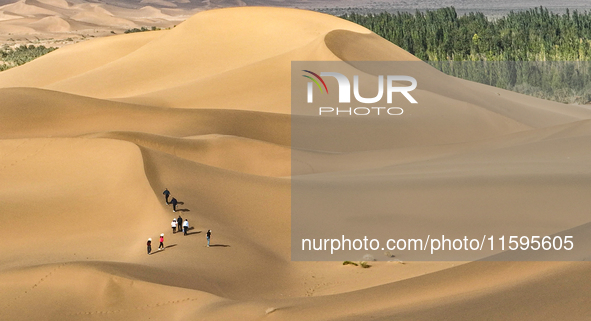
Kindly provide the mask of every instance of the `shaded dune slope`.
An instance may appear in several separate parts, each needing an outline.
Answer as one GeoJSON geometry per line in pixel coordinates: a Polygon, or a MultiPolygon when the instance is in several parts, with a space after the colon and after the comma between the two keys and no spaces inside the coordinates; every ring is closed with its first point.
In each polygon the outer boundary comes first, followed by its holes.
{"type": "Polygon", "coordinates": [[[180,137],[211,134],[234,135],[289,146],[289,119],[287,115],[228,110],[194,110],[170,109],[129,104],[91,98],[40,89],[24,88],[0,89],[5,99],[0,107],[3,114],[1,131],[3,138],[14,138],[60,136],[68,137],[110,131],[133,131],[180,137]]]}

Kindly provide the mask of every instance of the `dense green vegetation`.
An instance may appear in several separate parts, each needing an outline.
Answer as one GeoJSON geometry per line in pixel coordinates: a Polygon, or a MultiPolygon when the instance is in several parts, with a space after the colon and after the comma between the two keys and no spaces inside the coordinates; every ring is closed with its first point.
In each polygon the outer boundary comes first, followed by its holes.
{"type": "Polygon", "coordinates": [[[439,61],[444,60],[467,61],[544,61],[591,60],[591,13],[568,12],[562,15],[552,13],[541,7],[522,12],[511,12],[507,16],[491,21],[483,13],[475,13],[459,16],[452,6],[432,11],[411,13],[387,13],[362,15],[353,13],[341,17],[364,26],[390,41],[398,45],[423,60],[439,61]]]}
{"type": "Polygon", "coordinates": [[[37,58],[50,52],[58,48],[53,47],[47,48],[44,46],[32,46],[34,45],[24,46],[25,45],[14,48],[4,48],[0,49],[0,71],[2,71],[13,67],[18,66],[37,58]]]}
{"type": "Polygon", "coordinates": [[[442,71],[450,75],[499,87],[546,99],[569,103],[590,103],[591,97],[591,13],[567,12],[561,15],[552,13],[541,7],[522,12],[511,12],[507,16],[491,21],[483,13],[475,13],[459,16],[453,7],[431,11],[411,13],[387,13],[362,15],[355,13],[348,14],[341,17],[364,26],[442,71]]]}
{"type": "Polygon", "coordinates": [[[533,96],[544,99],[567,103],[587,104],[591,102],[591,61],[531,61],[525,62],[503,61],[427,61],[431,65],[449,75],[533,96]]]}
{"type": "MultiPolygon", "coordinates": [[[[23,45],[13,48],[6,46],[0,48],[0,72],[26,63],[59,48],[51,47],[46,47],[42,45],[38,46],[30,45],[23,45]]],[[[123,33],[131,33],[140,32],[162,30],[154,26],[148,27],[135,28],[127,30],[123,33]]],[[[72,37],[67,39],[67,41],[73,41],[72,37]]]]}

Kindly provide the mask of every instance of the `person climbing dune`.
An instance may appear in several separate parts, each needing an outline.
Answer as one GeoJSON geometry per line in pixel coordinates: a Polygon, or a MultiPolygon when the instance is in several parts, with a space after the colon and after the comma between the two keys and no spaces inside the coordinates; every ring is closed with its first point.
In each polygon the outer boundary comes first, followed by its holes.
{"type": "Polygon", "coordinates": [[[165,197],[165,201],[166,205],[169,205],[169,203],[168,199],[170,195],[170,193],[166,187],[163,193],[163,194],[165,197]]]}
{"type": "Polygon", "coordinates": [[[151,253],[151,238],[149,238],[147,242],[147,252],[149,256],[151,253]]]}
{"type": "Polygon", "coordinates": [[[177,202],[176,198],[173,197],[171,200],[171,202],[170,202],[173,206],[173,212],[176,212],[176,206],[178,202],[177,202]]]}

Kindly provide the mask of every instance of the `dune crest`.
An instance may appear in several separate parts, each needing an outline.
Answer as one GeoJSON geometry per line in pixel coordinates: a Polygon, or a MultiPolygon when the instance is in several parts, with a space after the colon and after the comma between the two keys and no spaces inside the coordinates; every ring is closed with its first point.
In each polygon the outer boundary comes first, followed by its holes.
{"type": "Polygon", "coordinates": [[[18,15],[25,17],[29,17],[37,15],[55,15],[56,12],[39,7],[27,4],[25,0],[19,0],[19,1],[9,4],[0,7],[0,11],[13,14],[18,15]]]}
{"type": "Polygon", "coordinates": [[[52,6],[66,9],[70,7],[70,4],[65,0],[37,0],[38,2],[52,6]]]}
{"type": "Polygon", "coordinates": [[[68,22],[61,18],[54,16],[50,16],[42,19],[31,24],[36,30],[41,30],[51,32],[65,32],[70,31],[71,26],[68,22]]]}

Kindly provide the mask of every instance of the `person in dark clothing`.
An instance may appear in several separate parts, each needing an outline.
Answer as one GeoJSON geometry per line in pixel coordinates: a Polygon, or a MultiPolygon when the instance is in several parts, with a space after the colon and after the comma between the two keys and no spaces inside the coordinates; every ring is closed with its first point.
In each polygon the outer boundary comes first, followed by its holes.
{"type": "Polygon", "coordinates": [[[165,197],[165,201],[168,206],[169,204],[169,203],[168,199],[170,195],[170,193],[166,187],[163,193],[165,197]]]}
{"type": "Polygon", "coordinates": [[[170,202],[173,206],[173,212],[176,212],[176,206],[178,202],[177,202],[176,198],[173,197],[171,200],[171,202],[170,202]]]}
{"type": "Polygon", "coordinates": [[[210,247],[210,240],[211,234],[211,230],[208,230],[207,235],[206,233],[207,241],[207,247],[210,247]]]}
{"type": "Polygon", "coordinates": [[[151,238],[149,238],[147,242],[147,252],[149,256],[151,252],[151,238]]]}
{"type": "Polygon", "coordinates": [[[177,232],[181,232],[182,230],[182,225],[183,221],[181,216],[179,214],[179,217],[177,219],[177,232]]]}

